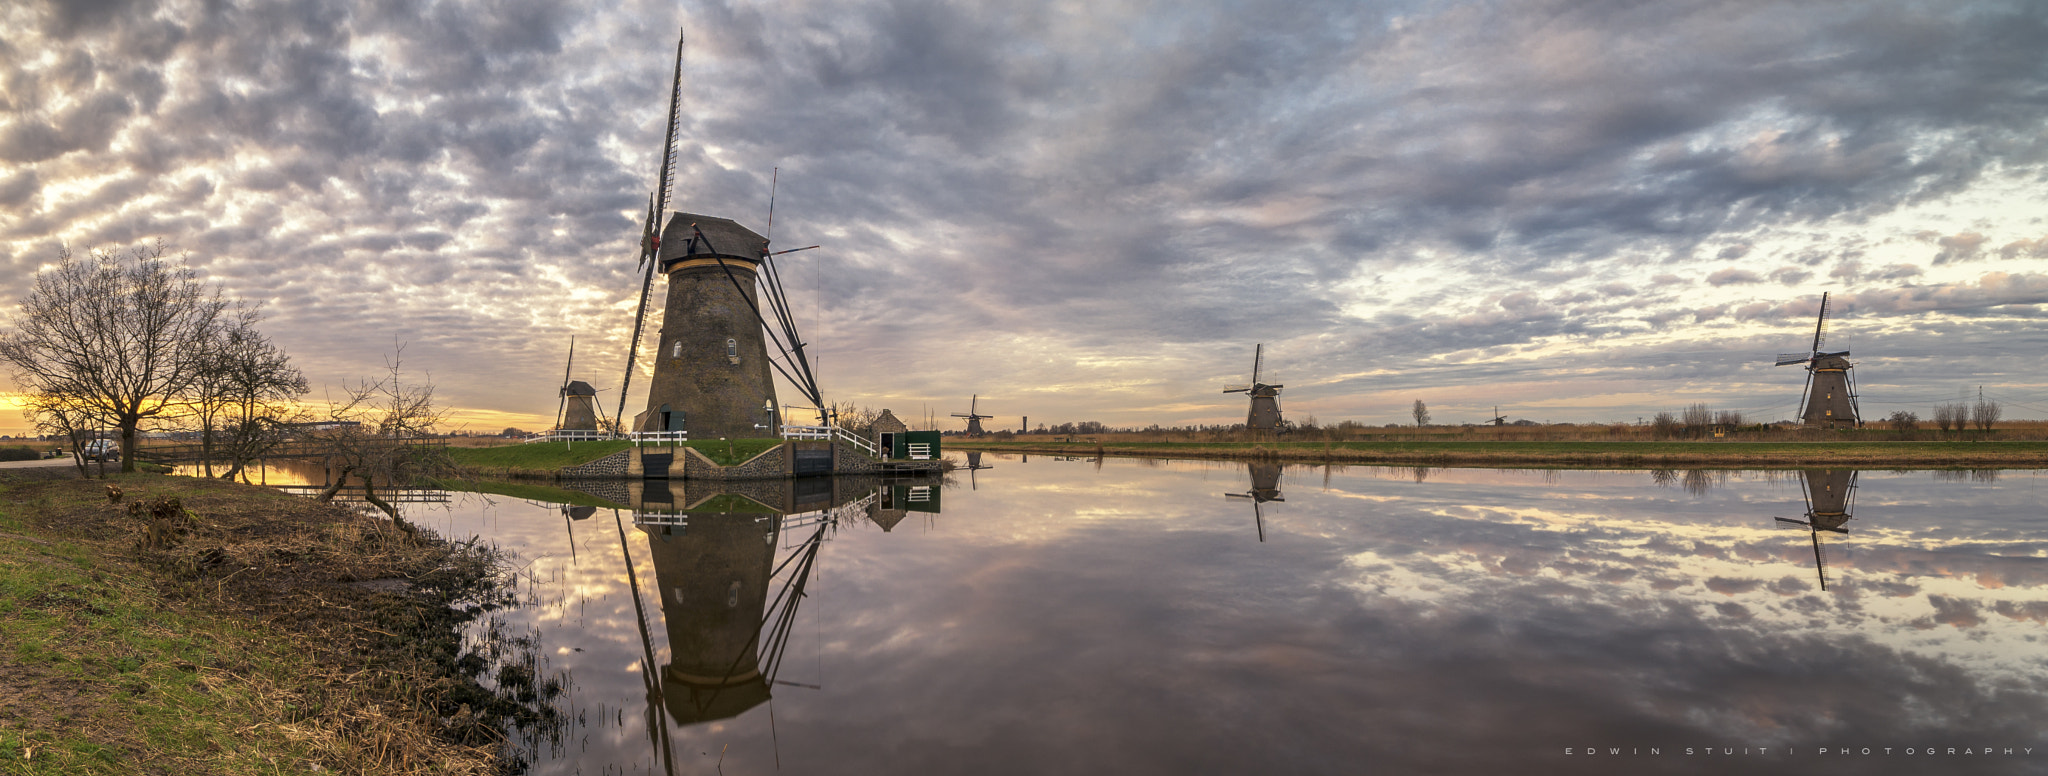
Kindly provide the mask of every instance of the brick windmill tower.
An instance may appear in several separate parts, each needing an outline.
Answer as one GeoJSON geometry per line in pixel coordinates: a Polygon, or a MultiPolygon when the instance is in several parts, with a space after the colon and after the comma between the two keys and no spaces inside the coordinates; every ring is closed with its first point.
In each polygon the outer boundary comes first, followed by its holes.
{"type": "Polygon", "coordinates": [[[671,217],[662,233],[657,262],[668,284],[664,319],[656,346],[655,370],[645,410],[634,422],[637,431],[687,431],[691,439],[768,437],[776,435],[777,403],[760,311],[761,305],[757,289],[760,265],[766,253],[767,239],[729,219],[679,212],[671,217]]]}
{"type": "Polygon", "coordinates": [[[1255,361],[1250,384],[1227,386],[1223,393],[1246,393],[1250,398],[1247,426],[1249,430],[1270,432],[1284,429],[1284,423],[1277,398],[1284,386],[1260,383],[1263,347],[1261,343],[1255,350],[1255,361]]]}

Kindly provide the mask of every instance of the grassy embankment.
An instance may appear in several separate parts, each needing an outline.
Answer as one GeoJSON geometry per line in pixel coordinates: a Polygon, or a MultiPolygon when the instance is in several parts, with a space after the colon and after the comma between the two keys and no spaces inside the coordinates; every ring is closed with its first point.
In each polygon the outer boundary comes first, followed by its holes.
{"type": "MultiPolygon", "coordinates": [[[[584,464],[631,447],[630,441],[605,441],[601,442],[546,442],[470,448],[452,447],[447,449],[448,456],[460,467],[465,475],[481,477],[553,478],[560,469],[584,464]]],[[[782,443],[780,439],[735,439],[731,440],[692,440],[680,445],[697,450],[718,464],[727,466],[742,463],[782,443]]]]}
{"type": "Polygon", "coordinates": [[[482,661],[459,656],[458,607],[490,602],[494,559],[474,546],[415,538],[382,521],[343,508],[226,482],[137,474],[81,481],[60,469],[0,471],[0,772],[12,774],[119,774],[490,773],[497,767],[498,724],[524,712],[487,694],[472,679],[482,661]],[[110,503],[108,484],[123,490],[121,504],[110,503]],[[384,579],[381,590],[354,583],[384,579]]]}
{"type": "Polygon", "coordinates": [[[1088,456],[1100,455],[1169,458],[1198,458],[1323,463],[1463,465],[1474,466],[1595,466],[1629,468],[1795,466],[2024,467],[2048,466],[2048,441],[1923,442],[1883,441],[1755,442],[1702,441],[1662,442],[1463,441],[1457,440],[1262,442],[1098,440],[1062,442],[1052,438],[1017,437],[1010,440],[947,439],[946,446],[953,449],[1088,456]]]}
{"type": "Polygon", "coordinates": [[[490,494],[549,503],[624,509],[629,507],[584,492],[525,482],[483,479],[430,479],[430,483],[435,487],[456,491],[490,494]]]}

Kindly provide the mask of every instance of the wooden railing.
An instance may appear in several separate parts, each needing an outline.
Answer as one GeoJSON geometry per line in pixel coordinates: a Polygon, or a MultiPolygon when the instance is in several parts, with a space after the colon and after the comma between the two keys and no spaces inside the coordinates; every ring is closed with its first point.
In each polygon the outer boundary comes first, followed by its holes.
{"type": "Polygon", "coordinates": [[[875,458],[884,459],[888,456],[877,447],[875,443],[836,426],[796,425],[783,425],[782,430],[782,437],[786,439],[823,440],[840,439],[852,444],[875,458]]]}
{"type": "Polygon", "coordinates": [[[592,430],[552,430],[533,434],[527,437],[525,441],[531,443],[561,441],[604,441],[618,438],[610,432],[592,430]]]}
{"type": "Polygon", "coordinates": [[[687,431],[664,431],[662,432],[635,432],[628,435],[636,447],[644,444],[677,444],[688,440],[687,431]]]}

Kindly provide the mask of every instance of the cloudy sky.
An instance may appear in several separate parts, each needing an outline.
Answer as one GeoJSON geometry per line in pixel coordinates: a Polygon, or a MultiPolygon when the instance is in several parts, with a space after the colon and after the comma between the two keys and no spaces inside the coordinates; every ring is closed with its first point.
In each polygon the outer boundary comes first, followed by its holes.
{"type": "Polygon", "coordinates": [[[763,227],[777,167],[776,246],[824,245],[782,265],[800,321],[819,353],[826,397],[916,415],[962,411],[973,393],[997,426],[1090,419],[1133,425],[1242,421],[1244,400],[1219,388],[1246,378],[1258,342],[1291,417],[1398,422],[1417,398],[1450,423],[1503,413],[1539,420],[1625,420],[1698,401],[1773,418],[1793,413],[1802,375],[1769,359],[1807,345],[1822,291],[1836,299],[1830,344],[1853,348],[1867,415],[1928,408],[1981,384],[2014,418],[2048,416],[2048,7],[2028,2],[1231,2],[949,3],[906,0],[771,3],[149,2],[15,2],[0,10],[0,297],[7,312],[60,249],[119,248],[162,236],[233,296],[264,304],[267,330],[322,387],[376,372],[396,341],[475,430],[550,423],[569,337],[577,335],[577,373],[616,400],[632,325],[638,221],[655,181],[677,28],[687,31],[675,207],[763,227]]]}

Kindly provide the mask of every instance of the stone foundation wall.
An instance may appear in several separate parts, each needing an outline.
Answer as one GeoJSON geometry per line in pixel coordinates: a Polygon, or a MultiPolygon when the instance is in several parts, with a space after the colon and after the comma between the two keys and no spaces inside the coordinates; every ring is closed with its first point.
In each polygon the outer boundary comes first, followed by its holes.
{"type": "Polygon", "coordinates": [[[622,505],[632,503],[632,496],[626,480],[617,477],[603,478],[586,477],[579,479],[568,485],[569,489],[581,492],[622,505]]]}
{"type": "Polygon", "coordinates": [[[562,468],[558,473],[558,478],[564,479],[602,478],[607,479],[621,479],[626,478],[634,449],[629,448],[578,466],[562,468]]]}

